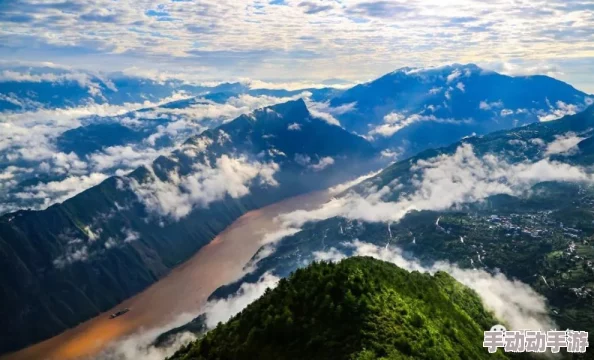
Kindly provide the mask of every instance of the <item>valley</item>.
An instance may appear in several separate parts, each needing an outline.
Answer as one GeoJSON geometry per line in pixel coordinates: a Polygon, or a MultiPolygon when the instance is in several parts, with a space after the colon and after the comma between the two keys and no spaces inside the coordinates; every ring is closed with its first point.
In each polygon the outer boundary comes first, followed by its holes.
{"type": "Polygon", "coordinates": [[[265,234],[277,230],[281,225],[273,220],[278,214],[291,211],[312,209],[328,200],[328,194],[325,190],[291,198],[247,213],[238,219],[188,260],[175,268],[165,277],[142,292],[121,303],[109,310],[61,334],[12,354],[0,357],[3,360],[62,360],[94,358],[112,342],[135,333],[161,328],[165,331],[180,319],[180,315],[186,315],[187,321],[197,314],[209,295],[220,286],[238,279],[243,275],[243,268],[261,245],[261,240],[265,234]],[[124,308],[129,308],[130,312],[111,320],[108,315],[124,308]]]}

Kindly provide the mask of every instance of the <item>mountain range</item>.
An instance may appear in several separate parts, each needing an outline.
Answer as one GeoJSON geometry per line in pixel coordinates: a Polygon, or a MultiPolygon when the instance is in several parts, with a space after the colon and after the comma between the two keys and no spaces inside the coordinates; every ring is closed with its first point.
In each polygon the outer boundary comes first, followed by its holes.
{"type": "Polygon", "coordinates": [[[0,99],[14,99],[13,105],[0,108],[11,127],[7,129],[7,138],[0,145],[0,213],[29,208],[41,209],[71,197],[112,175],[121,175],[172,151],[186,139],[257,108],[305,97],[310,110],[316,115],[347,130],[365,137],[385,156],[394,159],[402,159],[425,149],[447,145],[466,136],[478,135],[540,121],[546,121],[578,112],[593,101],[592,97],[562,82],[546,76],[512,77],[484,70],[472,64],[454,65],[428,69],[403,68],[372,81],[343,90],[330,88],[308,88],[297,90],[253,88],[247,83],[223,83],[216,85],[193,85],[175,80],[154,80],[122,74],[94,74],[54,68],[18,68],[5,70],[0,77],[0,99]]]}
{"type": "Polygon", "coordinates": [[[3,327],[0,346],[1,351],[13,350],[32,342],[39,341],[100,313],[143,289],[166,274],[168,270],[189,257],[245,212],[295,195],[328,187],[376,167],[377,152],[366,140],[312,116],[302,99],[261,109],[190,138],[176,151],[134,171],[128,175],[112,177],[70,199],[41,211],[20,211],[0,217],[1,289],[3,327]]]}
{"type": "MultiPolygon", "coordinates": [[[[537,123],[514,129],[468,138],[444,148],[428,150],[408,159],[390,165],[377,175],[361,182],[320,208],[306,213],[300,212],[284,214],[279,217],[287,228],[296,229],[294,235],[286,236],[276,244],[264,246],[247,267],[253,270],[238,282],[221,287],[212,295],[211,299],[225,298],[234,294],[242,283],[252,283],[266,273],[284,278],[300,267],[317,260],[338,260],[355,255],[371,255],[427,271],[446,271],[458,275],[486,271],[496,277],[501,274],[528,284],[548,301],[546,315],[561,328],[580,329],[594,333],[594,246],[594,216],[591,211],[594,202],[592,138],[594,126],[594,105],[580,113],[554,121],[537,123]]],[[[507,293],[506,300],[513,304],[514,296],[507,293]]]]}
{"type": "MultiPolygon", "coordinates": [[[[5,71],[0,86],[6,123],[19,128],[0,143],[0,190],[3,200],[0,219],[0,315],[6,325],[0,331],[0,353],[15,350],[65,330],[108,309],[149,286],[199,250],[243,213],[293,196],[327,188],[384,166],[380,173],[352,187],[317,210],[281,215],[284,229],[295,233],[261,249],[246,269],[254,269],[238,282],[223,286],[211,296],[211,301],[235,294],[243,283],[252,283],[268,273],[283,278],[314,260],[337,261],[355,255],[383,254],[381,249],[419,260],[418,269],[433,269],[441,261],[493,275],[498,271],[529,284],[550,302],[549,317],[561,326],[593,331],[593,218],[589,210],[594,201],[592,180],[594,109],[591,96],[547,76],[512,77],[486,71],[474,65],[455,65],[430,69],[405,68],[344,91],[330,88],[297,90],[253,89],[239,82],[212,86],[193,86],[179,82],[90,76],[80,78],[62,70],[51,70],[47,82],[30,70],[28,82],[5,71]],[[121,104],[123,111],[110,116],[59,117],[67,107],[121,104]],[[146,101],[145,92],[152,94],[150,105],[127,109],[125,103],[146,101]],[[38,109],[49,110],[56,121],[33,115],[38,109]],[[181,91],[184,97],[168,98],[172,93],[181,91]]],[[[369,348],[377,334],[367,338],[356,326],[340,336],[357,339],[344,355],[371,358],[373,354],[404,356],[422,353],[401,343],[369,348]]],[[[442,274],[432,277],[401,274],[396,277],[462,291],[463,303],[473,305],[460,310],[468,326],[476,330],[495,320],[492,316],[468,321],[468,313],[484,312],[475,299],[442,274]]],[[[368,259],[316,267],[311,272],[355,271],[362,262],[381,272],[396,272],[368,259]]],[[[227,356],[220,343],[233,336],[230,325],[213,332],[213,356],[227,356]]],[[[175,356],[210,356],[204,339],[175,356]]],[[[261,309],[232,321],[249,323],[262,314],[261,309]]],[[[444,307],[453,307],[449,289],[439,300],[444,307]]],[[[393,316],[392,310],[381,309],[363,316],[393,316]]],[[[477,348],[464,345],[457,354],[476,354],[477,348]]],[[[187,328],[205,330],[199,318],[187,328]]],[[[323,323],[320,328],[332,333],[335,324],[323,323]]],[[[302,292],[300,299],[310,301],[312,294],[302,292]]],[[[251,346],[265,345],[248,336],[251,346]]],[[[282,354],[280,349],[270,349],[270,356],[282,354]]],[[[345,291],[351,284],[341,284],[336,291],[345,291]]],[[[430,312],[420,312],[416,318],[427,318],[430,312]]],[[[468,333],[464,339],[475,339],[476,332],[468,333]]],[[[441,339],[451,344],[454,335],[441,339]]],[[[310,327],[299,338],[309,337],[310,327]]],[[[376,298],[365,306],[377,306],[376,298]]]]}
{"type": "Polygon", "coordinates": [[[352,111],[346,111],[336,117],[346,129],[372,138],[382,147],[391,149],[405,156],[413,155],[422,150],[449,145],[465,136],[478,135],[556,118],[582,110],[593,101],[591,97],[567,84],[546,76],[509,76],[485,70],[473,64],[455,64],[431,69],[402,68],[370,82],[358,85],[331,99],[330,104],[334,107],[351,107],[352,111]]]}
{"type": "Polygon", "coordinates": [[[128,103],[142,104],[146,102],[156,102],[166,98],[177,92],[192,96],[203,96],[214,100],[223,101],[238,94],[262,95],[278,97],[293,96],[305,90],[312,92],[314,97],[320,99],[330,96],[336,91],[332,88],[316,88],[296,90],[252,88],[248,82],[224,82],[217,84],[193,84],[177,79],[154,79],[140,75],[132,75],[119,72],[113,73],[95,73],[64,68],[15,66],[3,68],[0,72],[0,111],[19,111],[60,108],[69,108],[95,104],[122,105],[128,103]]]}

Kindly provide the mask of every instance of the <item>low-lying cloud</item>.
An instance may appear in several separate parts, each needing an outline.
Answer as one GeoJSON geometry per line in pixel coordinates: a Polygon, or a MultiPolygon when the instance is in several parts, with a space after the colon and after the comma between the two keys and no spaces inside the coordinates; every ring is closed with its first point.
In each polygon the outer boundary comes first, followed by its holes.
{"type": "Polygon", "coordinates": [[[565,134],[556,136],[555,140],[547,145],[545,153],[546,156],[554,155],[558,154],[563,155],[572,155],[576,153],[578,149],[577,146],[581,141],[585,139],[584,137],[581,137],[574,133],[570,132],[565,134]]]}
{"type": "Polygon", "coordinates": [[[251,184],[256,178],[260,178],[260,185],[277,186],[274,175],[279,168],[278,164],[272,162],[268,163],[263,163],[256,161],[250,161],[244,156],[234,158],[223,154],[212,167],[208,164],[199,163],[194,165],[194,171],[188,175],[180,176],[175,169],[170,171],[166,180],[162,180],[154,174],[152,167],[147,167],[151,175],[148,180],[141,182],[131,179],[130,185],[140,201],[145,205],[148,210],[162,216],[166,216],[179,220],[187,215],[196,207],[206,207],[214,201],[221,200],[227,195],[235,198],[239,198],[249,194],[251,184]]]}
{"type": "Polygon", "coordinates": [[[379,189],[371,183],[363,194],[352,192],[344,196],[333,199],[318,209],[310,211],[297,211],[280,216],[287,227],[299,227],[308,221],[317,221],[337,216],[371,222],[397,222],[411,210],[443,210],[460,204],[478,201],[497,194],[520,195],[536,183],[547,181],[591,182],[594,178],[582,168],[546,158],[536,162],[524,162],[512,164],[490,153],[478,158],[471,144],[464,144],[459,146],[453,155],[442,155],[426,160],[418,160],[411,168],[413,175],[411,181],[414,190],[400,194],[403,185],[396,180],[379,189]],[[396,201],[385,201],[386,197],[399,195],[396,201]]]}
{"type": "Polygon", "coordinates": [[[43,209],[50,205],[64,200],[98,183],[88,179],[98,179],[98,175],[109,176],[115,175],[124,176],[131,170],[150,163],[158,157],[172,152],[189,137],[204,131],[207,127],[226,122],[256,109],[312,95],[306,92],[289,97],[257,96],[242,94],[231,97],[224,104],[202,99],[192,100],[184,93],[177,93],[158,102],[131,103],[122,105],[94,104],[69,108],[46,109],[24,112],[4,112],[0,125],[3,135],[0,141],[0,159],[10,167],[3,170],[0,176],[0,189],[6,199],[0,207],[0,213],[16,210],[25,207],[43,209]],[[57,140],[64,132],[80,127],[101,123],[118,123],[135,131],[140,131],[146,134],[143,139],[103,148],[86,155],[78,155],[73,152],[61,152],[57,145],[57,140]],[[54,181],[69,184],[73,191],[61,193],[45,191],[41,188],[55,185],[39,185],[38,189],[16,187],[21,181],[39,174],[46,175],[54,181]],[[188,105],[181,108],[160,107],[163,103],[189,99],[188,105]],[[168,140],[157,145],[164,136],[168,140]]]}
{"type": "Polygon", "coordinates": [[[154,342],[158,336],[171,329],[184,325],[193,319],[196,316],[192,314],[181,314],[173,321],[165,326],[134,334],[113,343],[95,357],[98,360],[135,360],[139,359],[148,360],[163,360],[174,354],[179,348],[186,345],[197,338],[195,335],[189,332],[184,332],[177,334],[167,346],[159,347],[154,347],[154,342]]]}
{"type": "Polygon", "coordinates": [[[468,119],[460,120],[444,118],[439,118],[433,115],[427,115],[415,114],[408,116],[404,114],[395,112],[392,112],[383,117],[384,123],[376,127],[369,132],[369,136],[374,137],[374,136],[389,137],[393,135],[397,132],[413,124],[420,122],[432,122],[452,124],[469,124],[472,120],[468,119]]]}
{"type": "Polygon", "coordinates": [[[62,202],[76,195],[89,188],[98,184],[107,178],[106,174],[98,173],[92,173],[88,175],[76,176],[71,176],[59,181],[53,181],[45,183],[41,183],[36,185],[27,187],[22,191],[15,194],[16,197],[23,200],[41,200],[44,208],[52,205],[56,203],[62,202]]]}
{"type": "Polygon", "coordinates": [[[209,301],[197,314],[181,314],[173,321],[165,326],[134,334],[124,339],[114,343],[96,357],[100,360],[135,360],[139,359],[154,360],[161,360],[170,356],[181,347],[196,339],[195,335],[189,332],[178,333],[167,346],[157,348],[153,345],[158,336],[169,330],[186,324],[199,315],[204,313],[206,320],[206,326],[208,330],[215,328],[219,322],[225,322],[262,296],[267,289],[276,287],[280,279],[267,272],[261,276],[256,283],[243,283],[236,293],[226,298],[209,301]]]}
{"type": "Polygon", "coordinates": [[[263,295],[267,289],[276,287],[280,278],[267,272],[261,276],[259,280],[255,283],[243,283],[237,292],[233,295],[223,299],[214,300],[207,303],[204,308],[204,312],[206,316],[206,324],[208,329],[212,329],[216,327],[219,322],[225,322],[235,315],[242,311],[243,309],[263,295]]]}

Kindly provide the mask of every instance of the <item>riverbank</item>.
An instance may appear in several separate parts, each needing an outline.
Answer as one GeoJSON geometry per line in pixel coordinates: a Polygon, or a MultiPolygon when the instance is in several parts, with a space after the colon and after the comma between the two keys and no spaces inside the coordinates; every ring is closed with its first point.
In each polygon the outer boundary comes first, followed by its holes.
{"type": "Polygon", "coordinates": [[[278,214],[303,209],[311,209],[325,202],[330,196],[324,191],[294,197],[245,214],[228,227],[210,243],[204,247],[188,260],[174,269],[165,277],[143,291],[102,314],[52,338],[0,358],[2,360],[64,360],[92,358],[114,341],[147,329],[159,328],[171,323],[175,318],[184,313],[197,313],[204,304],[209,295],[220,286],[238,279],[243,275],[243,268],[261,246],[260,241],[265,234],[279,229],[280,225],[274,220],[278,214]],[[110,320],[110,314],[129,307],[130,312],[110,320]]]}

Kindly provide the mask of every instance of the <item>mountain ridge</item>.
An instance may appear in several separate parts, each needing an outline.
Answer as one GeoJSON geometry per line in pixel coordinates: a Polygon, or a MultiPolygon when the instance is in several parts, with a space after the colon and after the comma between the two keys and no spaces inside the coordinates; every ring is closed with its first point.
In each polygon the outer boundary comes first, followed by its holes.
{"type": "Polygon", "coordinates": [[[253,112],[254,119],[243,117],[190,139],[178,150],[167,156],[161,156],[150,165],[139,168],[127,176],[112,177],[70,199],[40,211],[20,211],[0,216],[0,253],[5,261],[0,262],[0,293],[2,300],[2,317],[7,325],[3,327],[0,348],[4,352],[46,338],[110,308],[164,276],[170,269],[196,252],[239,216],[248,211],[294,195],[325,188],[372,166],[377,153],[366,141],[322,120],[312,118],[302,102],[297,101],[274,109],[266,108],[253,112]],[[287,139],[283,141],[264,135],[287,136],[295,134],[318,144],[306,153],[303,144],[287,139]],[[301,124],[299,130],[287,129],[291,123],[301,124]],[[347,160],[356,162],[347,169],[343,165],[347,160]],[[324,140],[326,136],[334,138],[326,146],[324,140]]]}
{"type": "Polygon", "coordinates": [[[593,99],[587,94],[562,81],[546,76],[508,76],[493,72],[487,72],[475,65],[454,65],[425,69],[401,69],[347,90],[330,100],[330,104],[335,107],[354,103],[354,110],[337,115],[338,120],[349,130],[374,139],[376,146],[400,151],[402,156],[410,156],[427,148],[441,147],[457,141],[461,138],[475,133],[480,135],[562,116],[570,112],[574,113],[584,109],[593,99]]]}

